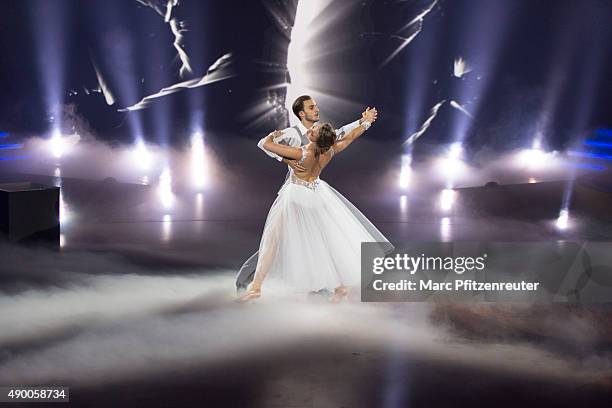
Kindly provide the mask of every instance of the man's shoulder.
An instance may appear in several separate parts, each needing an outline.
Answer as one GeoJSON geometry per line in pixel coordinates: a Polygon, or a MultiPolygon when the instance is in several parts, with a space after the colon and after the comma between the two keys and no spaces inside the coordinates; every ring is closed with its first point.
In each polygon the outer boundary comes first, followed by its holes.
{"type": "Polygon", "coordinates": [[[293,125],[295,126],[290,126],[285,128],[284,130],[283,128],[283,131],[296,130],[297,130],[297,125],[293,125]]]}
{"type": "Polygon", "coordinates": [[[282,130],[282,133],[287,135],[291,135],[295,134],[299,136],[300,134],[299,130],[295,127],[297,126],[291,126],[282,130]]]}

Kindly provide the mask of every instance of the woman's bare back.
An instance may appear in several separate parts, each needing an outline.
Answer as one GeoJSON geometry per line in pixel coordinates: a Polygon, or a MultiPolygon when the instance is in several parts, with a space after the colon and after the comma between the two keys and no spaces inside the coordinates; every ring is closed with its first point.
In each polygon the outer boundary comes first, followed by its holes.
{"type": "Polygon", "coordinates": [[[306,170],[304,171],[294,171],[294,174],[299,178],[306,181],[311,182],[317,179],[320,175],[322,171],[331,160],[333,156],[333,148],[331,148],[326,152],[320,154],[317,158],[315,152],[316,144],[312,142],[302,147],[302,157],[298,163],[302,165],[306,170]]]}

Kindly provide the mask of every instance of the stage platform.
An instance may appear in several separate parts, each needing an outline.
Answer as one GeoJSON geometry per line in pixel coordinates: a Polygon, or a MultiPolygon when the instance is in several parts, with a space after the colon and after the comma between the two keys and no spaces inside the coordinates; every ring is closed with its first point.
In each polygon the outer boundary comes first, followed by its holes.
{"type": "MultiPolygon", "coordinates": [[[[341,305],[329,305],[324,298],[275,295],[272,288],[257,304],[243,305],[234,304],[234,275],[241,263],[257,248],[264,220],[281,180],[268,180],[265,184],[232,183],[200,193],[178,188],[172,209],[161,206],[157,187],[108,180],[92,180],[4,173],[0,182],[27,181],[50,185],[62,184],[63,216],[60,251],[11,246],[2,246],[5,270],[0,279],[4,330],[0,337],[0,382],[71,384],[71,404],[92,407],[136,407],[189,406],[193,401],[214,407],[372,407],[393,399],[416,405],[470,407],[476,404],[502,406],[604,407],[610,401],[611,375],[604,356],[612,344],[610,312],[607,308],[513,305],[364,304],[355,299],[341,305]]],[[[491,193],[490,187],[457,189],[456,205],[447,211],[440,210],[440,189],[431,188],[384,193],[336,179],[333,184],[371,219],[390,240],[448,241],[469,240],[529,241],[611,239],[610,222],[584,212],[570,218],[570,228],[559,230],[555,222],[559,190],[566,182],[494,187],[513,198],[515,207],[538,205],[551,211],[534,216],[533,212],[494,213],[478,195],[491,193]],[[471,199],[480,205],[466,208],[471,199]]]]}

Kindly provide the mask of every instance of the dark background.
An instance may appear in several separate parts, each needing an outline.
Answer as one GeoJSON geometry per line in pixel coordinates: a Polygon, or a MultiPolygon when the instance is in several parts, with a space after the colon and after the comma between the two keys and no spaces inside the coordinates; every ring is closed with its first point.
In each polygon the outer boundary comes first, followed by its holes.
{"type": "MultiPolygon", "coordinates": [[[[597,128],[610,127],[612,90],[610,46],[612,2],[601,0],[578,1],[480,0],[440,1],[425,18],[421,34],[386,65],[379,65],[401,42],[395,37],[412,33],[401,28],[431,2],[420,1],[369,0],[352,2],[332,1],[320,19],[322,25],[312,43],[313,51],[326,50],[323,56],[308,60],[308,69],[324,76],[347,77],[347,81],[321,81],[316,90],[367,106],[377,106],[384,116],[377,129],[380,138],[402,141],[419,127],[434,104],[443,99],[456,99],[476,117],[468,127],[466,139],[469,146],[505,149],[529,144],[541,113],[548,108],[549,125],[545,142],[553,148],[563,148],[597,128]],[[452,77],[453,60],[462,55],[475,70],[461,79],[452,77]],[[551,93],[556,94],[556,103],[547,108],[551,93]],[[473,95],[479,96],[479,104],[472,101],[473,95]]],[[[64,29],[63,103],[74,103],[77,111],[89,124],[96,139],[131,143],[126,117],[135,113],[117,112],[117,108],[124,107],[161,88],[180,81],[172,33],[160,14],[135,0],[26,0],[2,2],[0,49],[0,130],[16,133],[43,133],[50,127],[40,72],[55,59],[57,44],[41,48],[39,38],[56,25],[64,29]],[[118,101],[109,107],[100,93],[84,94],[83,87],[91,89],[98,86],[91,59],[96,59],[118,101]],[[132,84],[133,92],[126,92],[126,81],[132,84]],[[70,96],[70,90],[82,91],[70,96]]],[[[249,109],[267,98],[266,86],[281,83],[287,76],[285,69],[288,35],[276,22],[274,13],[292,25],[298,1],[182,1],[172,12],[188,25],[183,41],[195,68],[192,77],[201,76],[218,57],[232,51],[237,77],[205,87],[186,91],[159,100],[141,113],[147,139],[159,142],[183,143],[190,116],[190,103],[195,100],[202,105],[206,130],[229,132],[238,137],[258,138],[265,130],[286,125],[287,113],[283,111],[255,124],[249,109]],[[160,134],[155,117],[162,111],[167,113],[167,135],[160,134]]],[[[430,143],[452,141],[460,113],[446,103],[426,135],[430,143]]],[[[321,106],[330,121],[343,123],[350,120],[341,106],[321,106]]]]}

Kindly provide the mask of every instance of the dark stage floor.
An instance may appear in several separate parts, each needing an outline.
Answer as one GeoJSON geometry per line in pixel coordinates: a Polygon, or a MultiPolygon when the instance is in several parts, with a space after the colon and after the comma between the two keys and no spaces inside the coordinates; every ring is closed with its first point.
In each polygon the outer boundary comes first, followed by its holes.
{"type": "MultiPolygon", "coordinates": [[[[233,302],[235,271],[257,247],[265,216],[284,175],[280,168],[260,183],[235,178],[199,194],[177,186],[172,210],[161,207],[156,187],[109,181],[103,182],[66,177],[61,180],[64,204],[61,252],[4,245],[3,250],[0,351],[0,384],[59,384],[71,386],[71,406],[96,407],[318,407],[497,406],[608,406],[612,396],[612,332],[606,307],[502,305],[372,304],[353,299],[341,305],[329,305],[320,295],[296,296],[269,288],[256,304],[239,305],[233,302]]],[[[608,240],[612,235],[611,223],[577,211],[566,230],[557,228],[555,214],[534,217],[533,211],[515,212],[512,217],[459,206],[445,213],[438,208],[440,189],[434,186],[387,192],[385,183],[356,183],[335,173],[326,179],[362,210],[390,240],[448,241],[453,240],[539,241],[585,239],[608,240]]],[[[27,180],[52,184],[58,181],[53,177],[4,173],[1,181],[27,180]]]]}

